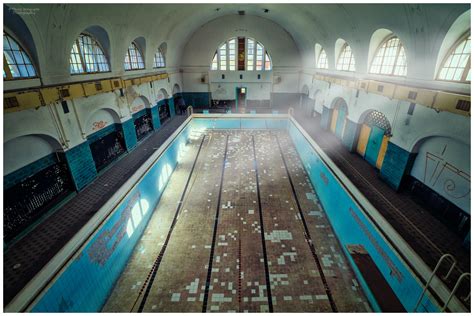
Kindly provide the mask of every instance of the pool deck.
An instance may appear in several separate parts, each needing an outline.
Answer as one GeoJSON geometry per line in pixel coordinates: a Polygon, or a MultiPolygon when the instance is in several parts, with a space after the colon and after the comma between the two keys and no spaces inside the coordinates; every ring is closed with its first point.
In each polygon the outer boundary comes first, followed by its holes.
{"type": "Polygon", "coordinates": [[[132,311],[155,312],[269,312],[339,312],[371,311],[367,301],[320,205],[287,132],[265,131],[209,131],[204,138],[202,149],[197,157],[199,140],[194,140],[186,159],[176,170],[128,264],[103,309],[106,312],[128,312],[132,311]],[[183,190],[186,190],[183,201],[179,203],[183,190]],[[189,175],[189,186],[184,185],[189,175]],[[195,168],[190,167],[197,158],[195,168]],[[178,219],[171,225],[176,214],[178,219]]]}
{"type": "Polygon", "coordinates": [[[4,305],[8,304],[11,300],[54,256],[87,222],[133,173],[140,166],[157,150],[183,122],[187,118],[183,116],[176,116],[167,122],[158,130],[139,143],[135,149],[112,164],[112,166],[102,173],[88,186],[30,231],[23,237],[4,250],[4,269],[3,273],[4,291],[4,305]],[[19,263],[19,269],[12,268],[19,263]]]}
{"type": "MultiPolygon", "coordinates": [[[[457,279],[462,272],[470,272],[470,252],[463,247],[463,239],[448,228],[434,216],[426,208],[414,201],[406,191],[396,192],[379,177],[379,171],[356,153],[350,153],[338,138],[332,133],[321,128],[319,118],[312,118],[308,115],[297,111],[295,117],[297,121],[330,158],[358,189],[403,238],[431,269],[435,267],[441,256],[446,253],[452,254],[457,259],[457,266],[447,281],[449,288],[453,288],[457,279]]],[[[467,282],[463,282],[458,293],[464,295],[470,290],[467,282]]],[[[449,269],[449,264],[444,264],[437,275],[441,276],[449,269]]]]}

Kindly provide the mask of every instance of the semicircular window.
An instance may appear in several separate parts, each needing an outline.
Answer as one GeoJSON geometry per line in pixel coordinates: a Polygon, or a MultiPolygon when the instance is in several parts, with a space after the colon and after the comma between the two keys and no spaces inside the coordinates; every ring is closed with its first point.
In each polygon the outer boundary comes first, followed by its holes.
{"type": "Polygon", "coordinates": [[[93,37],[87,34],[81,33],[73,44],[70,55],[70,74],[76,74],[93,73],[106,72],[110,71],[109,63],[99,42],[93,37]]]}
{"type": "Polygon", "coordinates": [[[391,136],[391,126],[389,121],[383,113],[378,111],[374,110],[367,115],[364,121],[364,123],[370,126],[376,126],[384,130],[384,134],[388,136],[391,136]]]}
{"type": "Polygon", "coordinates": [[[23,48],[19,44],[19,43],[10,36],[3,32],[4,60],[4,68],[3,77],[5,80],[24,79],[33,78],[37,77],[37,73],[31,61],[31,59],[23,48]]]}

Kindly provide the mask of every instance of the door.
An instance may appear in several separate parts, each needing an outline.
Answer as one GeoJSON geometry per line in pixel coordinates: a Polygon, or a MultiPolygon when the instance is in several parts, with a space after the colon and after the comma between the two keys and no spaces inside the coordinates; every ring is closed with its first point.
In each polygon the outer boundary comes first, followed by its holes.
{"type": "Polygon", "coordinates": [[[336,129],[335,133],[338,137],[342,139],[343,132],[343,128],[345,124],[346,113],[344,108],[341,107],[338,111],[336,126],[335,130],[336,129]]]}
{"type": "Polygon", "coordinates": [[[376,166],[377,161],[380,149],[383,139],[385,131],[382,129],[376,126],[372,126],[370,135],[368,141],[366,150],[365,154],[365,158],[371,165],[376,166]]]}
{"type": "Polygon", "coordinates": [[[240,111],[241,113],[245,113],[246,109],[246,98],[247,88],[245,87],[239,87],[241,88],[236,88],[236,94],[237,98],[236,103],[236,112],[239,112],[239,108],[241,109],[240,111]]]}

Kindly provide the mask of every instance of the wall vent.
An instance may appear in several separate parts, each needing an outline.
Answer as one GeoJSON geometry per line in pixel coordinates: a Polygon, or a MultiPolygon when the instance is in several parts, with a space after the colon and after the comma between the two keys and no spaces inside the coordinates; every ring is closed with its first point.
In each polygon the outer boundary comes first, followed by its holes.
{"type": "Polygon", "coordinates": [[[463,111],[469,112],[470,110],[470,101],[468,100],[458,100],[456,105],[456,109],[463,111]]]}
{"type": "Polygon", "coordinates": [[[417,94],[417,92],[415,91],[409,91],[408,95],[408,99],[415,100],[416,100],[417,94]]]}
{"type": "Polygon", "coordinates": [[[12,108],[19,107],[19,104],[17,99],[14,95],[13,97],[7,97],[4,99],[5,103],[5,108],[12,108]]]}
{"type": "Polygon", "coordinates": [[[379,92],[383,92],[384,90],[384,86],[382,85],[378,85],[377,90],[379,92]]]}
{"type": "Polygon", "coordinates": [[[100,83],[95,83],[95,87],[96,91],[100,91],[104,88],[102,88],[102,84],[100,83]]]}
{"type": "Polygon", "coordinates": [[[117,80],[113,81],[113,83],[115,88],[119,88],[120,86],[120,82],[117,80]]]}
{"type": "Polygon", "coordinates": [[[238,14],[242,16],[245,15],[245,11],[244,10],[240,10],[239,9],[238,14]]]}
{"type": "Polygon", "coordinates": [[[60,94],[61,98],[70,97],[69,89],[60,89],[59,93],[60,91],[60,94]]]}

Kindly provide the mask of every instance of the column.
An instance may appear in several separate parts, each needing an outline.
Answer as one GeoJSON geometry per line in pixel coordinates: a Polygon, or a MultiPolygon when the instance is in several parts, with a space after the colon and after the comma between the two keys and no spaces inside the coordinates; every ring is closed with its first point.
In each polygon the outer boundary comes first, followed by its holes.
{"type": "Polygon", "coordinates": [[[134,148],[137,144],[137,140],[134,122],[133,118],[121,123],[122,130],[127,151],[129,151],[134,148]]]}
{"type": "Polygon", "coordinates": [[[71,175],[72,179],[77,191],[80,191],[95,179],[97,175],[97,173],[95,165],[89,145],[90,144],[86,141],[68,150],[64,153],[71,175]]]}
{"type": "Polygon", "coordinates": [[[410,153],[407,151],[396,145],[391,142],[389,142],[380,173],[380,177],[392,187],[393,189],[398,190],[404,175],[409,172],[414,162],[417,153],[410,153]]]}

